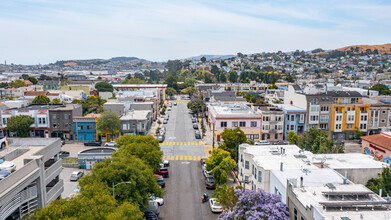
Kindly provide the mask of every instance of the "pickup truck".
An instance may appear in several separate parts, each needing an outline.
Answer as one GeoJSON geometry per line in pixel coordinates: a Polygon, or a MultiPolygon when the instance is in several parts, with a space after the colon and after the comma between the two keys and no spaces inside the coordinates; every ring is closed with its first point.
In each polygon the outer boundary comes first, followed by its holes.
{"type": "Polygon", "coordinates": [[[162,168],[158,169],[155,173],[155,174],[160,175],[161,175],[165,178],[168,178],[169,177],[169,173],[167,168],[162,168]]]}
{"type": "Polygon", "coordinates": [[[2,150],[6,148],[7,137],[0,137],[0,150],[2,150]]]}

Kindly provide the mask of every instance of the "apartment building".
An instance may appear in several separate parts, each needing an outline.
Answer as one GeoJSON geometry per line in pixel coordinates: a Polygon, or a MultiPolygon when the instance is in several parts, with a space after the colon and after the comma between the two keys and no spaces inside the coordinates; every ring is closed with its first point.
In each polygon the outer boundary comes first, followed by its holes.
{"type": "Polygon", "coordinates": [[[100,114],[90,113],[89,115],[83,116],[73,117],[73,126],[74,140],[80,141],[84,141],[95,140],[99,138],[97,134],[96,128],[97,120],[101,115],[100,114]]]}
{"type": "Polygon", "coordinates": [[[261,134],[261,128],[262,118],[260,114],[243,103],[231,104],[233,103],[210,103],[207,105],[208,113],[208,124],[213,132],[215,140],[222,141],[221,134],[225,128],[232,129],[239,127],[246,135],[248,139],[255,140],[260,140],[261,134]]]}
{"type": "Polygon", "coordinates": [[[160,104],[164,103],[164,102],[166,99],[166,93],[165,93],[167,86],[167,84],[120,84],[118,85],[113,85],[113,87],[120,91],[132,91],[149,90],[154,89],[156,92],[156,97],[160,104]]]}
{"type": "Polygon", "coordinates": [[[261,140],[266,140],[270,142],[275,142],[282,141],[284,137],[284,111],[276,107],[268,106],[261,106],[257,108],[257,112],[261,114],[262,118],[261,136],[261,140]]]}
{"type": "Polygon", "coordinates": [[[223,88],[226,91],[242,92],[249,93],[265,93],[268,88],[269,84],[260,83],[254,82],[256,81],[252,81],[249,83],[224,83],[196,84],[195,87],[196,91],[200,93],[204,93],[205,92],[209,89],[215,90],[223,88]]]}
{"type": "Polygon", "coordinates": [[[62,170],[62,161],[58,155],[61,150],[61,143],[59,138],[25,138],[21,139],[9,139],[10,145],[7,153],[1,155],[2,158],[8,161],[12,161],[16,166],[16,170],[4,179],[0,181],[0,219],[18,219],[32,212],[37,208],[41,208],[45,207],[54,200],[60,197],[64,189],[63,182],[60,178],[60,174],[62,170]]]}
{"type": "Polygon", "coordinates": [[[275,106],[283,111],[284,115],[284,127],[283,131],[284,133],[283,138],[284,140],[288,140],[288,133],[293,130],[296,134],[300,135],[304,133],[305,129],[306,120],[306,116],[307,112],[306,109],[300,108],[300,107],[289,104],[273,104],[273,106],[275,106]]]}
{"type": "Polygon", "coordinates": [[[387,99],[379,100],[368,98],[363,98],[363,103],[366,104],[370,104],[370,112],[369,116],[368,133],[369,135],[374,134],[378,134],[382,131],[387,130],[391,130],[391,103],[386,100],[387,99]]]}
{"type": "Polygon", "coordinates": [[[129,110],[126,114],[120,117],[121,122],[122,126],[122,134],[126,134],[147,135],[152,124],[153,119],[152,112],[153,111],[147,110],[129,110]]]}
{"type": "Polygon", "coordinates": [[[73,129],[73,117],[79,117],[83,115],[83,113],[82,106],[78,104],[65,104],[67,105],[60,106],[57,108],[51,109],[49,110],[50,126],[50,131],[51,137],[58,137],[65,140],[73,140],[74,136],[73,129]]]}

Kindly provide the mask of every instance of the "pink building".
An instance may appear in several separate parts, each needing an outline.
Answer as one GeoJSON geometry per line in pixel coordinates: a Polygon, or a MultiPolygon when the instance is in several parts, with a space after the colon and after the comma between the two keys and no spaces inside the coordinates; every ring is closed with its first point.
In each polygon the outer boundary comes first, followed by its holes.
{"type": "Polygon", "coordinates": [[[243,103],[225,103],[209,103],[208,106],[208,124],[214,132],[214,137],[218,142],[221,141],[221,134],[225,128],[229,129],[233,129],[238,127],[246,133],[247,138],[255,141],[260,140],[262,118],[260,114],[249,107],[243,103]]]}
{"type": "Polygon", "coordinates": [[[365,154],[373,156],[375,160],[384,162],[390,164],[391,164],[391,132],[382,132],[379,134],[371,135],[362,137],[361,136],[362,140],[361,152],[365,154]]]}

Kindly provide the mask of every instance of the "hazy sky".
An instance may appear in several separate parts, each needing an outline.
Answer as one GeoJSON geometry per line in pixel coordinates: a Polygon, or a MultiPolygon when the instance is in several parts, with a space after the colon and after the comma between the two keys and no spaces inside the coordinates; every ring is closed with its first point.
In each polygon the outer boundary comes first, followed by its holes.
{"type": "Polygon", "coordinates": [[[203,54],[221,54],[252,53],[274,51],[310,50],[317,48],[330,49],[357,44],[382,44],[391,42],[391,1],[366,0],[334,1],[310,0],[276,0],[266,1],[244,0],[201,0],[197,1],[175,0],[158,1],[148,0],[110,0],[0,0],[0,62],[27,64],[49,63],[57,60],[74,59],[107,58],[118,56],[134,56],[155,61],[165,61],[169,59],[182,58],[203,54]]]}

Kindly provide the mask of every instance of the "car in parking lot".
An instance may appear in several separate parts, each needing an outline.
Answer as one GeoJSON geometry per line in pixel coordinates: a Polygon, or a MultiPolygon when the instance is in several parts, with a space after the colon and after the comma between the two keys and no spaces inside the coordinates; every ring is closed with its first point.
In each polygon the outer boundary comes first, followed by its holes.
{"type": "Polygon", "coordinates": [[[193,129],[198,129],[198,124],[197,123],[193,123],[193,129]]]}
{"type": "Polygon", "coordinates": [[[1,137],[0,135],[0,150],[7,148],[6,147],[7,137],[1,137]]]}
{"type": "Polygon", "coordinates": [[[207,189],[215,189],[216,187],[216,185],[213,177],[209,177],[205,179],[206,190],[207,189]]]}
{"type": "Polygon", "coordinates": [[[169,177],[169,173],[167,168],[162,168],[158,169],[155,173],[155,174],[160,175],[161,175],[165,178],[168,178],[169,177]]]}
{"type": "Polygon", "coordinates": [[[4,169],[0,169],[0,182],[2,180],[11,174],[11,172],[7,170],[4,169]]]}
{"type": "Polygon", "coordinates": [[[103,145],[105,146],[110,147],[115,147],[116,146],[116,142],[114,141],[109,141],[111,142],[107,142],[103,145]]]}
{"type": "Polygon", "coordinates": [[[157,139],[159,142],[160,143],[164,142],[165,139],[164,135],[159,135],[157,139]]]}
{"type": "Polygon", "coordinates": [[[195,138],[197,139],[201,139],[201,135],[199,130],[196,130],[195,133],[195,138]]]}
{"type": "Polygon", "coordinates": [[[209,201],[210,207],[212,212],[217,213],[221,213],[223,211],[222,207],[219,202],[218,202],[216,198],[210,198],[209,201]]]}
{"type": "Polygon", "coordinates": [[[102,142],[101,144],[101,141],[89,140],[91,141],[84,142],[84,146],[101,146],[102,142]]]}
{"type": "Polygon", "coordinates": [[[12,172],[16,170],[16,166],[13,162],[9,161],[5,161],[1,159],[0,160],[0,169],[4,169],[10,171],[8,172],[12,172]]]}
{"type": "Polygon", "coordinates": [[[157,183],[160,187],[164,188],[165,186],[165,182],[163,177],[161,176],[163,175],[159,175],[155,174],[154,175],[157,179],[157,183]]]}
{"type": "Polygon", "coordinates": [[[59,157],[62,158],[64,158],[69,157],[70,153],[66,151],[60,151],[59,153],[59,157]]]}
{"type": "Polygon", "coordinates": [[[70,181],[76,181],[81,178],[84,174],[84,172],[82,171],[76,171],[72,172],[72,173],[70,177],[70,181]]]}
{"type": "Polygon", "coordinates": [[[254,142],[254,145],[270,145],[270,142],[265,140],[262,140],[254,142]]]}
{"type": "Polygon", "coordinates": [[[164,119],[163,122],[163,124],[167,124],[168,123],[168,119],[164,119]]]}

